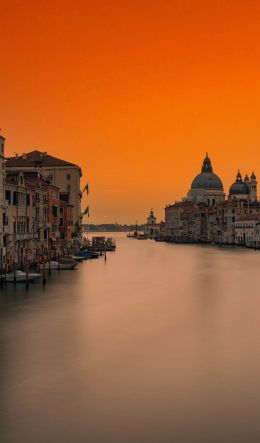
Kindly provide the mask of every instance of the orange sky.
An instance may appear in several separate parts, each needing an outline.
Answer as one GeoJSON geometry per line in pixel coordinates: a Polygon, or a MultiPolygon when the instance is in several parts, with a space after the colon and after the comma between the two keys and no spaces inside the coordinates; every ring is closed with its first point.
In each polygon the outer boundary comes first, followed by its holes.
{"type": "Polygon", "coordinates": [[[260,2],[256,0],[94,0],[90,1],[44,0],[0,0],[1,19],[0,126],[6,139],[7,155],[24,152],[37,148],[80,164],[90,185],[89,201],[91,214],[88,222],[142,222],[151,206],[161,219],[165,205],[185,195],[195,174],[199,171],[204,154],[208,151],[215,171],[220,175],[227,190],[239,166],[243,172],[254,170],[260,176],[260,2]]]}

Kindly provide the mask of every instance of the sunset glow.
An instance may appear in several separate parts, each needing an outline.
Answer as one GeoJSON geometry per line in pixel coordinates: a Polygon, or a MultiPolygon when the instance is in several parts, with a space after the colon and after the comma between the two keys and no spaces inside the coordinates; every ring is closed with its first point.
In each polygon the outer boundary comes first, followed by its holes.
{"type": "Polygon", "coordinates": [[[45,151],[80,165],[83,171],[83,185],[87,179],[90,187],[89,203],[91,223],[143,221],[152,206],[159,218],[163,217],[164,206],[186,195],[194,176],[199,170],[207,150],[215,171],[223,181],[226,193],[240,167],[243,173],[254,171],[260,176],[260,85],[260,39],[259,35],[260,5],[258,1],[154,0],[38,1],[0,0],[1,18],[1,68],[0,73],[1,105],[0,118],[2,133],[6,138],[6,154],[28,152],[34,149],[45,151]]]}

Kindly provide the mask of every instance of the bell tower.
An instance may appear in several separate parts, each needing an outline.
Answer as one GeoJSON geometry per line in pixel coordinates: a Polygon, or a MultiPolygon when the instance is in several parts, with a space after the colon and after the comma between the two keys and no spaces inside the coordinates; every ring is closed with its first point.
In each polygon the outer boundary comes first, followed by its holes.
{"type": "Polygon", "coordinates": [[[252,172],[249,183],[248,182],[250,193],[250,200],[254,202],[257,201],[257,182],[256,177],[254,173],[255,172],[252,172]]]}
{"type": "Polygon", "coordinates": [[[156,224],[156,218],[154,214],[153,209],[151,209],[150,213],[147,219],[147,223],[148,225],[155,224],[156,224]]]}

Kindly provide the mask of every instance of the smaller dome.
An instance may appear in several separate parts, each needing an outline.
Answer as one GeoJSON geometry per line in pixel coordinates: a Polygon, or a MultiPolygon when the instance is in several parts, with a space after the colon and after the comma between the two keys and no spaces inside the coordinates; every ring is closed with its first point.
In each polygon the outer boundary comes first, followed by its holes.
{"type": "Polygon", "coordinates": [[[249,194],[249,190],[247,185],[244,183],[235,183],[231,185],[229,192],[230,195],[247,195],[249,194]]]}
{"type": "Polygon", "coordinates": [[[238,171],[237,175],[236,180],[231,186],[229,190],[229,194],[230,196],[235,195],[248,195],[250,191],[249,192],[249,188],[246,182],[248,180],[243,181],[242,178],[240,171],[238,171]]]}
{"type": "Polygon", "coordinates": [[[247,174],[246,175],[244,179],[244,182],[249,182],[249,178],[247,174]]]}
{"type": "Polygon", "coordinates": [[[253,173],[252,171],[251,180],[256,180],[256,175],[255,177],[254,171],[253,173]]]}

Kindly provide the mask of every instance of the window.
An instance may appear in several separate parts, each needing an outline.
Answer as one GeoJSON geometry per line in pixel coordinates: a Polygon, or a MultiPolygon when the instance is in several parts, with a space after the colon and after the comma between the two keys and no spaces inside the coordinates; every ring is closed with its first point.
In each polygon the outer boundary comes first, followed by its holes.
{"type": "Polygon", "coordinates": [[[71,174],[69,172],[67,175],[67,180],[70,180],[71,178],[71,174]]]}
{"type": "Polygon", "coordinates": [[[70,184],[68,184],[67,187],[67,192],[70,192],[71,188],[70,184]]]}
{"type": "Polygon", "coordinates": [[[60,210],[60,214],[63,214],[63,208],[61,206],[60,210]]]}
{"type": "Polygon", "coordinates": [[[64,218],[60,218],[60,226],[63,227],[64,226],[63,219],[64,218]]]}
{"type": "Polygon", "coordinates": [[[30,206],[30,194],[26,194],[26,202],[27,206],[30,206]]]}
{"type": "Polygon", "coordinates": [[[57,217],[58,213],[58,208],[57,207],[53,205],[52,208],[52,213],[53,217],[57,217]]]}
{"type": "Polygon", "coordinates": [[[11,191],[10,190],[6,190],[5,193],[5,200],[9,203],[7,204],[11,204],[11,191]]]}
{"type": "Polygon", "coordinates": [[[4,212],[3,215],[3,226],[8,226],[8,217],[4,212]]]}
{"type": "Polygon", "coordinates": [[[17,205],[18,203],[18,194],[15,190],[13,193],[13,205],[17,205]]]}

